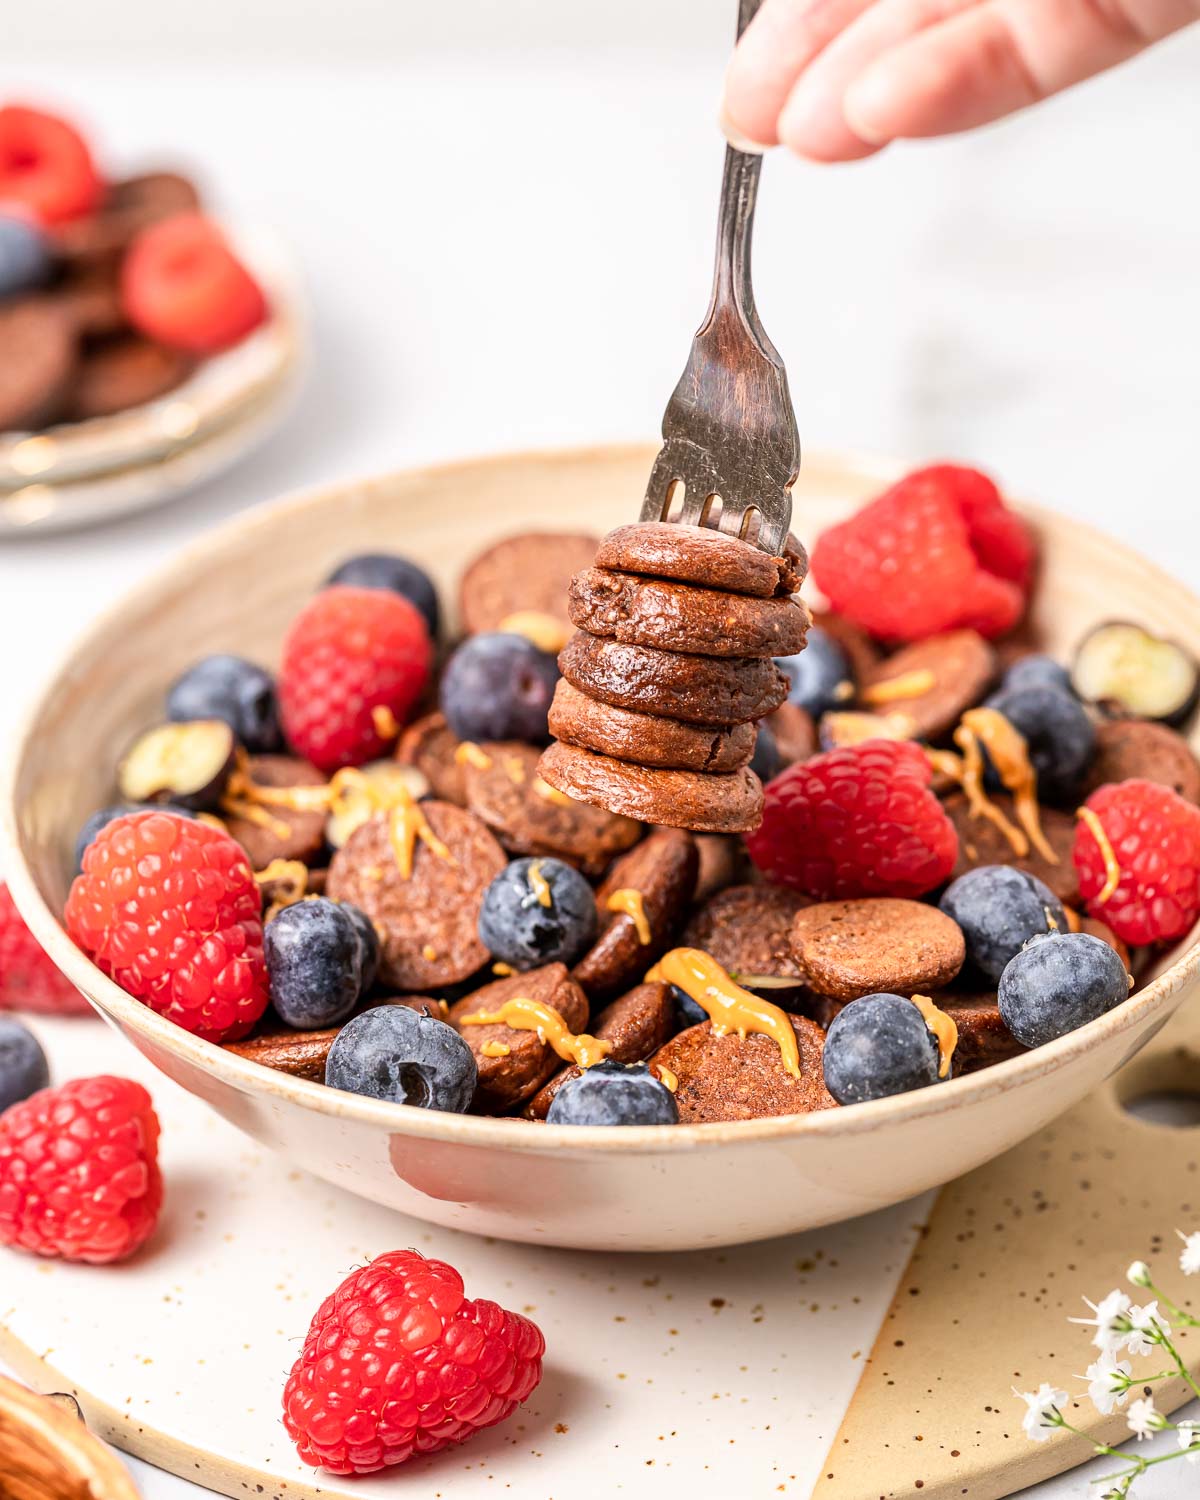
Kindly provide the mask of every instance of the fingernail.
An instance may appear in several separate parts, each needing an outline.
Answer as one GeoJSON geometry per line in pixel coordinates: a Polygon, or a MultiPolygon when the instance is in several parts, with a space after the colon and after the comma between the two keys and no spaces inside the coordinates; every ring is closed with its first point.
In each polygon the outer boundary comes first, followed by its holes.
{"type": "Polygon", "coordinates": [[[718,125],[727,142],[737,150],[749,154],[763,154],[771,148],[765,143],[753,141],[739,130],[730,119],[723,106],[718,117],[718,125]]]}

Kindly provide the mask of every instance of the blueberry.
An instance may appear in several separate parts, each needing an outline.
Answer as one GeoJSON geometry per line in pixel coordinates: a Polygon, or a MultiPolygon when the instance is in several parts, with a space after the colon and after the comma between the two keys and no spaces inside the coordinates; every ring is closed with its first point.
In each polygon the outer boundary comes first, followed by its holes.
{"type": "Polygon", "coordinates": [[[1100,1017],[1129,996],[1129,977],[1120,958],[1108,944],[1090,934],[1063,932],[1033,939],[1006,967],[999,981],[998,1004],[1002,1019],[1016,1040],[1028,1047],[1038,1047],[1100,1017]]]}
{"type": "Polygon", "coordinates": [[[555,1094],[547,1116],[547,1123],[582,1126],[670,1125],[678,1123],[679,1115],[674,1096],[643,1062],[629,1065],[605,1060],[566,1080],[555,1094]]]}
{"type": "Polygon", "coordinates": [[[938,1082],[940,1056],[937,1042],[917,1007],[910,1001],[894,994],[874,993],[855,1000],[846,1005],[832,1021],[824,1043],[823,1068],[827,1089],[840,1104],[851,1104],[886,1097],[938,1082]]]}
{"type": "Polygon", "coordinates": [[[849,659],[840,645],[820,627],[813,627],[809,631],[804,649],[795,655],[775,660],[790,680],[789,700],[805,709],[816,719],[829,710],[842,705],[854,697],[854,681],[849,659]]]}
{"type": "Polygon", "coordinates": [[[0,298],[17,295],[34,289],[42,285],[49,279],[52,268],[52,258],[46,238],[36,225],[20,217],[0,213],[0,298]]]}
{"type": "Polygon", "coordinates": [[[986,706],[1000,712],[1026,740],[1030,759],[1037,774],[1039,798],[1044,801],[1063,801],[1074,797],[1095,748],[1095,732],[1092,722],[1082,704],[1071,694],[1042,684],[1017,688],[1005,688],[986,701],[986,706]]]}
{"type": "Polygon", "coordinates": [[[559,675],[555,656],[539,650],[527,638],[510,632],[482,633],[467,640],[451,655],[441,682],[441,708],[453,732],[461,740],[522,740],[536,745],[549,742],[548,711],[559,675]]]}
{"type": "Polygon", "coordinates": [[[351,903],[343,902],[341,908],[354,924],[360,940],[361,994],[369,990],[376,977],[380,959],[380,941],[378,932],[371,920],[361,908],[351,903]]]}
{"type": "Polygon", "coordinates": [[[469,1107],[475,1091],[478,1070],[472,1051],[457,1031],[444,1022],[404,1007],[383,1005],[357,1015],[338,1032],[327,1059],[325,1081],[328,1086],[384,1100],[425,1108],[462,1113],[469,1107]]]}
{"type": "Polygon", "coordinates": [[[1017,659],[1004,675],[1002,683],[1002,690],[1036,687],[1049,687],[1074,696],[1068,669],[1052,657],[1044,654],[1033,654],[1017,659]]]}
{"type": "Polygon", "coordinates": [[[432,640],[437,641],[439,630],[439,602],[435,586],[425,571],[404,557],[386,553],[370,553],[353,556],[342,563],[327,579],[326,586],[340,585],[393,591],[408,599],[424,617],[432,640]]]}
{"type": "Polygon", "coordinates": [[[778,775],[781,768],[779,750],[774,733],[765,722],[759,722],[753,756],[750,762],[750,769],[762,782],[766,783],[778,775]]]}
{"type": "Polygon", "coordinates": [[[338,903],[322,898],[299,901],[283,909],[265,926],[264,943],[272,1004],[283,1022],[298,1029],[320,1029],[338,1024],[352,1011],[362,991],[364,946],[357,922],[338,903]]]}
{"type": "Polygon", "coordinates": [[[14,1019],[0,1017],[0,1112],[49,1085],[49,1070],[45,1055],[39,1043],[28,1028],[14,1019]]]}
{"type": "Polygon", "coordinates": [[[165,812],[188,818],[196,816],[193,811],[173,803],[149,803],[123,802],[105,807],[92,814],[83,824],[77,836],[75,847],[75,865],[77,873],[82,869],[83,854],[103,828],[118,817],[145,811],[165,812]]]}
{"type": "Polygon", "coordinates": [[[710,1017],[707,1011],[681,989],[674,985],[670,985],[671,996],[674,1001],[679,1021],[681,1027],[690,1027],[708,1021],[710,1017]]]}
{"type": "Polygon", "coordinates": [[[1066,913],[1056,895],[1039,879],[1012,866],[977,866],[953,882],[942,895],[939,908],[963,930],[968,958],[993,984],[998,981],[1008,963],[1032,937],[1054,930],[1067,931],[1066,913]]]}
{"type": "Polygon", "coordinates": [[[573,963],[593,943],[597,926],[596,900],[591,886],[577,870],[554,858],[515,859],[491,883],[483,896],[478,923],[479,938],[496,958],[520,971],[554,962],[573,963]],[[548,888],[549,904],[538,898],[543,884],[548,888]]]}
{"type": "Polygon", "coordinates": [[[219,719],[228,724],[244,747],[252,753],[268,753],[278,748],[281,742],[274,680],[268,672],[250,661],[233,655],[217,654],[198,661],[174,681],[167,693],[167,718],[173,722],[219,719]]]}

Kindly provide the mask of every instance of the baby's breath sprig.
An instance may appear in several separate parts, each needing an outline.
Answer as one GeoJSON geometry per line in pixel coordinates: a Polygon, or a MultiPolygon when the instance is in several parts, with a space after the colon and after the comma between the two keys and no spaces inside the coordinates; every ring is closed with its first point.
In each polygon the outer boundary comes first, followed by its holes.
{"type": "MultiPolygon", "coordinates": [[[[1191,1375],[1173,1340],[1172,1325],[1200,1329],[1200,1320],[1181,1307],[1155,1284],[1148,1264],[1137,1260],[1127,1269],[1127,1280],[1136,1288],[1153,1293],[1153,1299],[1138,1306],[1125,1292],[1115,1289],[1097,1303],[1084,1299],[1092,1315],[1069,1320],[1093,1329],[1092,1344],[1100,1353],[1079,1378],[1087,1383],[1086,1397],[1104,1417],[1123,1407],[1130,1434],[1139,1443],[1166,1430],[1176,1433],[1177,1447],[1153,1456],[1096,1442],[1062,1415],[1069,1398],[1068,1393],[1043,1382],[1035,1392],[1013,1392],[1027,1404],[1022,1424],[1028,1438],[1043,1442],[1058,1428],[1085,1438],[1095,1452],[1121,1461],[1126,1467],[1097,1481],[1108,1486],[1100,1500],[1129,1500],[1134,1482],[1151,1467],[1177,1459],[1200,1464],[1200,1422],[1171,1423],[1156,1407],[1149,1387],[1177,1376],[1200,1398],[1200,1385],[1191,1375]],[[1131,1361],[1119,1357],[1126,1353],[1137,1358],[1164,1357],[1170,1367],[1134,1377],[1131,1361]],[[1145,1393],[1130,1402],[1130,1392],[1137,1386],[1145,1393]]],[[[1200,1274],[1200,1230],[1184,1235],[1179,1267],[1185,1275],[1200,1274]]]]}

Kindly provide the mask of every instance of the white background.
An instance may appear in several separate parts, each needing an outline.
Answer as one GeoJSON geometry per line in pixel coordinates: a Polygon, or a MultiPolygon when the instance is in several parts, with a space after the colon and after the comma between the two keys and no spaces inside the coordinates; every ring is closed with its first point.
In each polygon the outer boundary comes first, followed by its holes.
{"type": "MultiPolygon", "coordinates": [[[[195,533],[250,503],[307,483],[486,449],[652,436],[706,298],[721,148],[713,123],[733,0],[516,0],[432,6],[359,0],[209,0],[202,6],[63,0],[21,10],[19,36],[0,35],[0,94],[69,107],[89,127],[114,170],[176,160],[193,165],[230,215],[275,227],[293,246],[313,294],[315,357],[312,379],[288,428],[230,476],[152,516],[71,537],[13,542],[0,548],[1,734],[54,654],[94,611],[195,533]]],[[[755,261],[760,312],[787,361],[803,440],[915,457],[957,456],[989,466],[1011,488],[1097,522],[1190,580],[1200,580],[1196,468],[1200,267],[1200,31],[1007,126],[959,140],[896,150],[861,166],[827,169],[771,158],[764,173],[755,261]]],[[[1196,1470],[1169,1464],[1137,1492],[1148,1500],[1192,1494],[1196,1470]]],[[[150,1500],[195,1493],[175,1481],[138,1474],[150,1500]]],[[[1088,1493],[1080,1475],[1039,1490],[1038,1500],[1088,1493]]]]}

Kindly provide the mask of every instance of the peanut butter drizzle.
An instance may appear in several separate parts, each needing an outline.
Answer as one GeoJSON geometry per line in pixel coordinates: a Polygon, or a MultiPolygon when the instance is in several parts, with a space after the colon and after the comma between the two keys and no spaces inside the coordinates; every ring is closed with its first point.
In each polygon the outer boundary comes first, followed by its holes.
{"type": "Polygon", "coordinates": [[[1031,844],[1048,863],[1056,865],[1061,861],[1042,830],[1036,792],[1036,774],[1029,759],[1026,740],[1004,716],[994,709],[978,708],[965,712],[953,736],[962,753],[927,748],[925,753],[932,769],[960,783],[967,800],[972,818],[985,818],[1000,830],[1019,859],[1028,856],[1031,844]],[[987,796],[983,784],[985,766],[982,749],[986,748],[1004,786],[1012,795],[1019,825],[1015,826],[987,796]]]}
{"type": "Polygon", "coordinates": [[[539,905],[548,909],[553,906],[553,897],[551,888],[543,873],[540,860],[533,860],[528,869],[528,881],[539,905]]]}
{"type": "Polygon", "coordinates": [[[491,971],[495,974],[501,977],[509,977],[517,972],[512,966],[502,961],[495,961],[491,967],[491,971]]]}
{"type": "Polygon", "coordinates": [[[410,793],[404,790],[400,802],[392,806],[389,818],[389,840],[402,879],[407,880],[412,876],[416,844],[419,839],[434,856],[453,865],[457,863],[445,843],[435,834],[420,806],[410,793]]]}
{"type": "Polygon", "coordinates": [[[506,1001],[496,1011],[475,1013],[461,1018],[460,1025],[504,1024],[513,1029],[535,1031],[543,1045],[549,1045],[561,1059],[585,1069],[600,1061],[611,1051],[612,1043],[584,1033],[572,1034],[560,1013],[550,1006],[522,995],[506,1001]]]}
{"type": "Polygon", "coordinates": [[[371,711],[372,724],[379,738],[390,741],[395,739],[400,735],[401,726],[390,707],[385,704],[381,704],[373,707],[371,711]]]}
{"type": "Polygon", "coordinates": [[[551,785],[539,776],[535,776],[532,786],[534,793],[545,800],[560,806],[571,805],[572,799],[567,795],[551,785]]]}
{"type": "Polygon", "coordinates": [[[748,1033],[756,1032],[771,1036],[778,1045],[785,1070],[797,1080],[802,1077],[797,1039],[787,1014],[781,1009],[743,989],[734,982],[725,969],[703,950],[692,948],[676,948],[668,952],[645,976],[646,982],[660,981],[675,985],[708,1012],[714,1034],[720,1036],[734,1030],[744,1039],[748,1033]]]}
{"type": "Polygon", "coordinates": [[[501,620],[496,629],[502,632],[522,635],[540,650],[556,656],[564,647],[572,632],[563,623],[553,616],[540,611],[526,610],[512,613],[501,620]]]}
{"type": "Polygon", "coordinates": [[[525,766],[521,759],[514,755],[504,755],[503,760],[503,768],[508,779],[515,785],[523,785],[525,780],[525,766]]]}
{"type": "Polygon", "coordinates": [[[431,963],[436,961],[438,957],[437,951],[432,944],[427,943],[423,945],[421,952],[424,960],[431,963]]]}
{"type": "Polygon", "coordinates": [[[455,749],[454,757],[457,764],[462,765],[468,764],[479,770],[488,770],[492,764],[492,758],[476,743],[469,741],[463,741],[455,749]]]}
{"type": "Polygon", "coordinates": [[[492,1058],[504,1057],[510,1055],[512,1049],[506,1044],[492,1039],[482,1043],[481,1050],[482,1055],[492,1058]]]}
{"type": "Polygon", "coordinates": [[[1106,875],[1105,883],[1095,899],[1098,904],[1103,904],[1110,900],[1118,888],[1121,880],[1122,872],[1114,850],[1106,832],[1097,815],[1091,808],[1084,806],[1078,809],[1077,815],[1091,833],[1098,846],[1104,863],[1106,875]]]}
{"type": "Polygon", "coordinates": [[[621,888],[611,893],[605,904],[608,911],[626,915],[633,921],[639,943],[647,947],[652,941],[651,927],[645,909],[644,899],[641,892],[633,888],[621,888]]]}
{"type": "Polygon", "coordinates": [[[922,668],[903,673],[893,678],[880,680],[862,689],[858,696],[862,702],[873,706],[922,696],[932,691],[938,683],[933,670],[922,668]]]}
{"type": "Polygon", "coordinates": [[[953,1018],[939,1008],[930,997],[922,995],[912,995],[911,1000],[921,1013],[929,1030],[937,1041],[939,1053],[938,1077],[944,1079],[949,1075],[953,1054],[957,1046],[958,1028],[953,1018]]]}
{"type": "MultiPolygon", "coordinates": [[[[1082,929],[1082,922],[1079,913],[1073,908],[1069,906],[1063,906],[1067,920],[1068,928],[1071,933],[1079,933],[1082,929]]],[[[1052,921],[1049,925],[1053,926],[1052,921]]]]}
{"type": "Polygon", "coordinates": [[[655,1063],[651,1070],[671,1093],[675,1093],[678,1088],[678,1078],[672,1069],[660,1063],[655,1063]]]}

